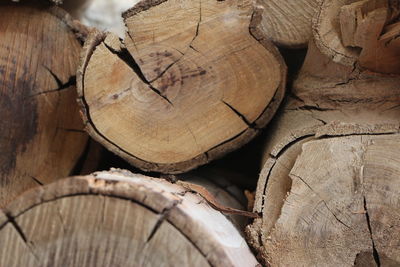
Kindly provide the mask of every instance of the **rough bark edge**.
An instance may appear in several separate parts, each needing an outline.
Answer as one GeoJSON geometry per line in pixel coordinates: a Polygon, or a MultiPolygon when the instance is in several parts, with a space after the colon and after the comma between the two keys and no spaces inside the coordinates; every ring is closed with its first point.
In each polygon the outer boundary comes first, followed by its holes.
{"type": "MultiPolygon", "coordinates": [[[[329,45],[325,43],[323,38],[319,32],[319,26],[321,21],[325,19],[331,19],[326,17],[321,16],[321,11],[326,7],[333,4],[332,1],[340,1],[338,0],[321,0],[319,4],[318,10],[312,20],[312,38],[310,38],[310,42],[313,41],[318,49],[321,53],[329,58],[335,63],[340,64],[344,66],[351,66],[355,72],[359,72],[361,74],[372,75],[379,75],[383,77],[396,77],[400,76],[400,74],[387,73],[383,73],[378,71],[373,71],[363,67],[358,63],[359,55],[355,57],[351,55],[351,52],[348,52],[348,54],[344,54],[332,49],[329,45]]],[[[349,51],[350,49],[343,46],[345,50],[349,51]]],[[[341,43],[340,35],[338,36],[341,43]]]]}
{"type": "MultiPolygon", "coordinates": [[[[257,192],[264,192],[261,196],[256,194],[256,199],[253,212],[257,212],[262,214],[262,218],[255,219],[253,223],[247,226],[245,231],[246,239],[257,254],[257,259],[265,265],[268,265],[266,251],[265,251],[262,237],[265,233],[263,232],[264,208],[264,197],[271,172],[274,167],[277,160],[284,151],[293,144],[298,142],[308,137],[313,138],[312,140],[318,140],[349,136],[372,135],[387,135],[400,134],[400,123],[365,124],[349,123],[343,123],[334,121],[321,126],[312,127],[310,133],[305,133],[302,129],[296,130],[294,136],[292,136],[292,141],[287,141],[285,145],[280,144],[271,150],[278,154],[271,154],[269,158],[265,163],[260,175],[260,178],[257,185],[257,192]]],[[[273,232],[275,227],[272,227],[271,232],[273,232]]],[[[272,224],[275,225],[276,221],[272,224]]],[[[282,200],[284,202],[286,198],[282,200]]]]}
{"type": "Polygon", "coordinates": [[[141,0],[131,8],[122,13],[122,16],[124,20],[139,13],[143,11],[149,10],[150,8],[161,4],[168,1],[169,0],[141,0]]]}
{"type": "MultiPolygon", "coordinates": [[[[44,203],[55,201],[62,198],[87,195],[97,195],[131,201],[157,214],[174,213],[178,217],[170,216],[164,216],[164,219],[168,222],[188,240],[199,252],[211,266],[233,266],[229,259],[229,254],[223,249],[213,243],[217,240],[212,236],[210,237],[205,229],[192,218],[185,213],[179,206],[183,201],[186,193],[192,193],[181,186],[170,183],[162,179],[153,178],[138,174],[134,174],[126,170],[112,169],[108,171],[99,172],[85,176],[78,176],[66,178],[50,184],[37,187],[29,190],[13,201],[3,210],[0,209],[0,231],[9,223],[26,212],[44,203]],[[161,191],[154,190],[145,184],[138,185],[134,183],[130,184],[129,177],[134,177],[162,184],[171,188],[176,187],[176,192],[170,192],[158,189],[161,191]],[[181,216],[185,217],[185,224],[193,224],[200,233],[205,238],[199,241],[194,240],[189,230],[180,229],[179,218],[181,216]],[[152,199],[150,198],[158,199],[157,203],[146,203],[146,199],[152,199]],[[100,177],[106,175],[117,176],[112,178],[100,177]],[[206,254],[203,250],[209,250],[211,253],[206,254]],[[204,242],[204,240],[211,240],[212,242],[204,242]],[[160,203],[165,204],[162,206],[156,205],[160,203]],[[170,195],[171,197],[166,196],[162,194],[170,195]]],[[[199,200],[199,205],[206,205],[200,196],[195,195],[199,200]]],[[[225,216],[217,211],[216,211],[215,216],[225,216]]]]}
{"type": "Polygon", "coordinates": [[[350,66],[355,66],[357,59],[348,55],[342,54],[336,51],[331,48],[326,44],[325,43],[319,32],[319,25],[322,20],[327,19],[326,17],[321,17],[321,12],[326,3],[331,4],[331,0],[327,1],[326,0],[322,0],[319,4],[318,10],[314,17],[312,21],[312,34],[316,45],[319,50],[333,60],[334,62],[339,63],[343,65],[350,66]]]}
{"type": "MultiPolygon", "coordinates": [[[[257,192],[265,191],[269,176],[273,167],[274,167],[276,161],[285,150],[293,144],[305,138],[310,137],[316,140],[320,139],[358,135],[379,135],[396,134],[400,133],[400,125],[394,123],[370,124],[342,123],[337,121],[333,121],[325,125],[319,126],[317,125],[313,127],[295,130],[290,136],[285,136],[281,138],[285,141],[273,147],[273,148],[268,159],[265,163],[261,171],[257,186],[257,192]]],[[[260,198],[263,196],[258,196],[256,199],[253,211],[256,212],[263,212],[263,205],[264,199],[260,198]]]]}
{"type": "Polygon", "coordinates": [[[64,22],[67,26],[74,34],[78,40],[78,42],[79,40],[82,46],[84,42],[85,42],[88,37],[89,33],[91,30],[91,28],[82,24],[79,20],[74,20],[68,12],[61,8],[57,6],[54,6],[50,8],[50,13],[64,22]]]}
{"type": "MultiPolygon", "coordinates": [[[[77,73],[77,80],[78,102],[81,108],[81,115],[85,125],[85,130],[97,141],[105,146],[109,150],[122,158],[131,164],[145,171],[149,172],[153,171],[162,173],[177,174],[186,172],[208,163],[213,160],[217,159],[241,147],[246,144],[261,132],[261,129],[267,125],[275,114],[284,97],[286,82],[287,68],[285,63],[277,48],[258,30],[258,26],[261,21],[262,7],[256,6],[251,17],[249,28],[249,34],[255,38],[263,47],[269,51],[280,66],[281,78],[280,83],[273,97],[266,107],[259,116],[247,129],[235,136],[199,155],[190,160],[171,164],[160,164],[145,161],[129,153],[112,142],[99,131],[92,122],[90,117],[89,108],[85,100],[84,91],[84,77],[86,68],[94,51],[99,44],[105,40],[107,34],[94,30],[87,38],[81,58],[81,63],[77,73]]],[[[131,9],[124,13],[124,17],[132,16],[151,7],[162,3],[169,0],[144,0],[131,9]]]]}

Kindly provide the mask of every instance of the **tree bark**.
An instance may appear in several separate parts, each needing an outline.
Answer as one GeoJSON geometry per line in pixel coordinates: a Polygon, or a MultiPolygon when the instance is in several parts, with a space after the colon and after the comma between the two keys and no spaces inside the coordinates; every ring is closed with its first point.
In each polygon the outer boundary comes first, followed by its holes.
{"type": "Polygon", "coordinates": [[[28,192],[8,206],[0,220],[0,242],[8,245],[0,247],[0,266],[144,266],[256,266],[257,262],[240,233],[221,213],[213,209],[199,196],[176,184],[124,171],[113,170],[109,172],[102,172],[83,177],[68,178],[28,192]]]}
{"type": "Polygon", "coordinates": [[[203,1],[170,0],[156,2],[144,1],[125,13],[124,18],[128,29],[123,43],[113,34],[94,34],[86,44],[84,59],[78,79],[79,97],[89,133],[107,148],[143,170],[170,173],[180,173],[197,167],[236,149],[251,140],[270,120],[282,99],[284,92],[286,68],[277,50],[256,28],[260,20],[260,10],[253,11],[250,1],[235,2],[209,0],[203,1]]]}
{"type": "Polygon", "coordinates": [[[0,71],[2,79],[0,81],[0,112],[2,120],[0,122],[0,208],[13,198],[24,191],[39,184],[44,184],[69,175],[83,152],[88,136],[83,130],[83,126],[76,101],[75,74],[78,63],[81,46],[74,33],[75,29],[72,22],[67,14],[58,8],[39,4],[13,3],[6,1],[0,3],[2,14],[0,21],[0,32],[2,37],[0,41],[0,71]]]}
{"type": "MultiPolygon", "coordinates": [[[[332,39],[322,44],[320,40],[327,40],[328,29],[324,34],[319,25],[330,25],[325,21],[336,16],[328,12],[331,16],[323,15],[314,21],[314,39],[310,43],[308,53],[303,66],[294,83],[290,96],[270,126],[271,130],[265,145],[264,165],[258,184],[254,211],[263,213],[262,218],[256,220],[247,230],[250,241],[265,261],[273,266],[394,266],[400,263],[400,248],[394,244],[400,241],[398,222],[400,218],[397,213],[399,197],[399,162],[400,136],[399,132],[400,120],[400,79],[398,75],[362,65],[361,58],[365,56],[371,58],[371,53],[360,52],[350,61],[341,53],[332,54],[339,41],[332,39]]],[[[336,1],[324,1],[320,13],[325,12],[325,6],[335,6],[336,1]]],[[[341,7],[336,8],[338,18],[341,7]]],[[[368,29],[374,29],[376,25],[370,25],[368,29]]],[[[337,24],[335,29],[340,29],[341,24],[337,24]]]]}

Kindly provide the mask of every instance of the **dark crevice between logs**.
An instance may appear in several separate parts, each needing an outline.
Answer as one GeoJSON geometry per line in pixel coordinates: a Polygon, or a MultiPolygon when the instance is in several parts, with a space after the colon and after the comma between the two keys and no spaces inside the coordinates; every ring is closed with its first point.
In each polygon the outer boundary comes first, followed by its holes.
{"type": "Polygon", "coordinates": [[[75,165],[72,169],[69,175],[70,176],[80,175],[82,171],[87,160],[89,160],[89,155],[92,141],[89,139],[88,139],[83,152],[80,157],[75,164],[75,165]]]}

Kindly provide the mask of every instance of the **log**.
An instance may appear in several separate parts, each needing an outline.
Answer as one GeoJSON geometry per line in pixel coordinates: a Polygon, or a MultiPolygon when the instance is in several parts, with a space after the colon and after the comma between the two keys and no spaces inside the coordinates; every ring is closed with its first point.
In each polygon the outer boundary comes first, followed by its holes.
{"type": "Polygon", "coordinates": [[[400,63],[398,59],[400,56],[400,39],[396,37],[400,36],[400,28],[399,19],[400,9],[398,1],[386,0],[343,1],[337,0],[329,1],[325,0],[322,5],[316,17],[314,25],[314,35],[316,39],[316,43],[323,53],[332,57],[334,62],[340,63],[344,65],[354,66],[354,64],[358,64],[363,68],[379,73],[394,74],[400,74],[400,63]]]}
{"type": "Polygon", "coordinates": [[[81,44],[75,34],[77,30],[67,14],[58,8],[38,3],[12,3],[4,0],[0,5],[2,13],[0,20],[0,32],[2,37],[0,41],[0,112],[2,119],[0,123],[0,208],[13,198],[31,187],[51,182],[69,175],[79,160],[85,147],[88,137],[83,128],[76,99],[75,75],[81,49],[81,44]]]}
{"type": "Polygon", "coordinates": [[[263,32],[271,40],[278,46],[289,48],[299,48],[306,47],[312,36],[312,19],[318,10],[321,0],[258,0],[257,3],[263,10],[261,23],[259,25],[259,30],[263,32]]]}
{"type": "MultiPolygon", "coordinates": [[[[312,40],[303,66],[295,81],[290,95],[270,126],[265,148],[264,164],[257,187],[254,211],[262,213],[262,218],[257,219],[247,229],[249,241],[265,262],[274,266],[395,266],[399,265],[400,248],[396,245],[400,239],[398,226],[399,178],[399,155],[400,99],[400,76],[361,65],[361,54],[357,54],[350,65],[342,53],[330,54],[341,39],[321,45],[321,38],[327,38],[328,30],[324,34],[316,32],[312,40]]],[[[314,29],[329,24],[321,17],[314,23],[314,29]]],[[[337,2],[331,1],[332,6],[324,1],[321,12],[327,7],[331,7],[337,2]]],[[[344,42],[353,42],[350,37],[344,42]]]]}
{"type": "Polygon", "coordinates": [[[284,93],[286,67],[276,48],[255,28],[261,19],[259,10],[253,11],[250,0],[240,2],[208,0],[199,2],[186,0],[170,0],[157,2],[144,0],[123,15],[128,30],[123,42],[112,34],[92,34],[85,46],[85,55],[78,76],[78,92],[87,130],[91,136],[110,150],[142,170],[169,173],[181,173],[209,162],[247,143],[268,123],[280,103],[284,93]]]}
{"type": "Polygon", "coordinates": [[[0,266],[184,266],[256,266],[257,262],[240,233],[224,215],[208,206],[204,199],[181,186],[162,180],[118,170],[102,172],[87,176],[68,178],[27,192],[8,206],[0,217],[0,243],[8,246],[0,245],[0,266]]]}

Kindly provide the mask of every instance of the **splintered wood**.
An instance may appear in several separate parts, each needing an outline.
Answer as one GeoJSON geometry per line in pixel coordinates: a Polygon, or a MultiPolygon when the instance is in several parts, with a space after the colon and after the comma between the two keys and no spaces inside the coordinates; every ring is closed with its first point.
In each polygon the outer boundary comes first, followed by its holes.
{"type": "Polygon", "coordinates": [[[85,57],[79,75],[79,95],[89,133],[109,149],[141,169],[169,173],[183,172],[213,160],[247,143],[270,121],[283,96],[285,83],[286,67],[275,47],[266,40],[255,27],[260,20],[260,13],[254,13],[250,1],[225,1],[207,0],[201,1],[170,0],[158,2],[143,1],[124,14],[127,31],[124,41],[111,34],[95,34],[86,42],[85,57]]]}
{"type": "Polygon", "coordinates": [[[400,10],[398,1],[379,0],[344,1],[335,0],[331,1],[324,1],[320,10],[317,16],[317,22],[314,29],[319,47],[334,58],[334,61],[344,64],[351,64],[359,63],[361,67],[379,73],[396,74],[400,74],[400,62],[398,59],[400,55],[400,25],[399,21],[400,17],[400,10]]]}
{"type": "Polygon", "coordinates": [[[76,102],[75,75],[78,64],[81,45],[74,34],[68,17],[65,12],[57,8],[50,8],[45,5],[36,4],[28,5],[24,3],[9,3],[4,1],[0,3],[1,14],[0,21],[0,112],[1,116],[0,127],[0,208],[13,198],[29,188],[61,178],[70,174],[85,148],[87,136],[83,130],[83,125],[80,119],[76,102]]]}
{"type": "Polygon", "coordinates": [[[272,266],[296,266],[300,263],[304,266],[349,266],[365,257],[369,258],[368,264],[363,266],[397,266],[400,262],[400,249],[396,244],[400,241],[399,214],[393,211],[398,210],[400,159],[398,155],[400,140],[400,135],[372,136],[361,136],[339,137],[307,142],[302,146],[302,150],[289,174],[292,184],[287,196],[281,209],[279,218],[274,222],[273,230],[267,233],[268,237],[264,239],[269,261],[272,266]],[[281,257],[284,250],[285,256],[281,257]]]}
{"type": "Polygon", "coordinates": [[[395,66],[400,63],[400,57],[389,56],[390,60],[386,61],[386,55],[379,50],[373,51],[382,36],[396,27],[399,13],[394,1],[324,1],[313,24],[314,38],[310,41],[305,61],[293,84],[292,92],[269,128],[264,150],[263,166],[257,186],[254,212],[262,213],[262,218],[256,219],[247,229],[249,241],[265,262],[273,266],[397,266],[400,262],[399,208],[400,167],[400,77],[396,74],[398,70],[395,66]],[[371,65],[365,65],[369,57],[371,65]],[[379,17],[380,12],[386,16],[379,17]]]}
{"type": "Polygon", "coordinates": [[[208,206],[202,198],[180,186],[161,180],[119,171],[97,173],[84,177],[69,178],[28,192],[12,203],[0,217],[0,266],[202,266],[223,266],[254,267],[257,262],[240,233],[224,215],[208,206]]]}

